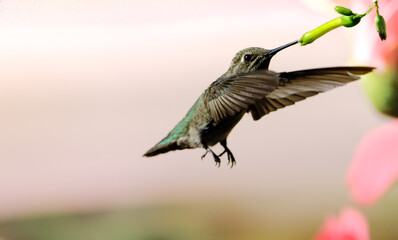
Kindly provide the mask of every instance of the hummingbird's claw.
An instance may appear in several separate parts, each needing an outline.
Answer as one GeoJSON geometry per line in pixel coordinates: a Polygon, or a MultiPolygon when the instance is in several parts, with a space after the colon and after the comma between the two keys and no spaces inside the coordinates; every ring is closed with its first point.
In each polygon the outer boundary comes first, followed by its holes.
{"type": "Polygon", "coordinates": [[[211,152],[215,161],[216,165],[217,167],[217,164],[219,168],[221,164],[221,161],[219,157],[219,156],[216,155],[210,148],[205,145],[204,144],[206,151],[204,155],[203,154],[201,158],[203,161],[203,158],[208,154],[206,153],[211,152]]]}
{"type": "MultiPolygon", "coordinates": [[[[225,151],[217,155],[220,157],[223,155],[225,155],[223,154],[227,152],[227,150],[223,150],[225,151]]],[[[228,165],[230,161],[229,159],[229,155],[228,157],[228,165]]]]}
{"type": "Polygon", "coordinates": [[[228,164],[231,160],[231,169],[235,164],[236,166],[236,161],[231,151],[230,153],[229,151],[228,156],[228,164]]]}
{"type": "Polygon", "coordinates": [[[236,166],[236,161],[231,151],[227,150],[223,151],[226,152],[227,152],[228,160],[228,164],[231,163],[231,169],[235,164],[236,166]]]}
{"type": "Polygon", "coordinates": [[[206,157],[207,153],[211,151],[209,148],[207,148],[205,154],[201,156],[201,160],[202,160],[206,157]]]}
{"type": "Polygon", "coordinates": [[[227,153],[228,159],[228,164],[231,163],[231,169],[235,164],[236,166],[236,161],[232,153],[227,146],[226,139],[220,142],[220,144],[224,147],[224,151],[219,155],[217,156],[221,156],[226,153],[227,153]]]}
{"type": "Polygon", "coordinates": [[[234,157],[230,151],[224,150],[224,152],[220,153],[218,156],[220,157],[226,153],[229,153],[227,154],[228,158],[228,162],[227,165],[231,163],[232,160],[232,162],[231,169],[236,163],[235,159],[234,157]]]}
{"type": "Polygon", "coordinates": [[[224,150],[221,154],[217,155],[220,157],[226,153],[228,151],[224,150]]]}
{"type": "Polygon", "coordinates": [[[203,154],[201,158],[203,161],[203,159],[207,154],[207,153],[211,152],[213,156],[215,163],[216,166],[220,167],[221,163],[221,161],[220,157],[226,153],[227,153],[228,163],[229,165],[231,162],[231,169],[235,164],[236,166],[236,161],[232,153],[228,148],[226,145],[226,140],[220,142],[223,147],[224,147],[224,151],[220,154],[218,155],[213,152],[207,145],[203,144],[206,151],[204,155],[203,154]]]}
{"type": "Polygon", "coordinates": [[[218,155],[217,155],[212,151],[210,150],[213,155],[213,157],[215,161],[215,165],[217,166],[217,164],[219,168],[221,164],[221,161],[218,155]]]}
{"type": "Polygon", "coordinates": [[[221,163],[220,159],[218,157],[213,159],[215,159],[215,164],[217,167],[220,167],[221,163]],[[218,165],[219,166],[217,166],[217,165],[218,165]]]}

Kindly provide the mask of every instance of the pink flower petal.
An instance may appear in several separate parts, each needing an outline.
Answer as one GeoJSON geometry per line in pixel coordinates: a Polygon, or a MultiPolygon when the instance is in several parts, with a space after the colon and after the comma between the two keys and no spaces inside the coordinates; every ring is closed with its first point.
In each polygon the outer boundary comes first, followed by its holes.
{"type": "Polygon", "coordinates": [[[391,123],[375,129],[368,133],[358,147],[352,164],[348,173],[348,182],[351,193],[355,202],[365,205],[369,205],[375,203],[391,186],[398,179],[398,120],[396,120],[391,123]]]}
{"type": "Polygon", "coordinates": [[[366,217],[361,213],[354,209],[350,208],[347,208],[342,210],[339,217],[333,215],[327,218],[324,224],[320,229],[313,240],[370,240],[370,236],[369,232],[368,223],[366,217]]]}

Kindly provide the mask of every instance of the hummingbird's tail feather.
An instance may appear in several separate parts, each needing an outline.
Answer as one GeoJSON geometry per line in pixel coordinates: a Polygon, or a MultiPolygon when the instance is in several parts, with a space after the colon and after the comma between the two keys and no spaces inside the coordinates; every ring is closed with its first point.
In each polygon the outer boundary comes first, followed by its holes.
{"type": "Polygon", "coordinates": [[[148,157],[154,156],[160,154],[175,150],[182,149],[181,147],[177,145],[177,143],[176,139],[171,140],[166,137],[166,138],[161,141],[153,147],[146,152],[143,156],[148,157]]]}
{"type": "Polygon", "coordinates": [[[293,105],[294,103],[315,95],[322,92],[328,91],[332,89],[346,84],[359,79],[358,75],[362,75],[370,72],[375,68],[371,67],[365,67],[357,66],[355,67],[336,67],[312,69],[279,73],[279,87],[263,98],[257,101],[251,106],[249,110],[251,113],[254,120],[258,120],[263,116],[271,112],[289,105],[293,105]]]}
{"type": "Polygon", "coordinates": [[[175,150],[178,150],[187,148],[191,148],[193,147],[186,143],[188,138],[186,134],[189,129],[189,125],[192,118],[201,102],[198,99],[191,108],[185,117],[170,131],[168,135],[153,147],[146,152],[143,156],[149,157],[175,150]]]}

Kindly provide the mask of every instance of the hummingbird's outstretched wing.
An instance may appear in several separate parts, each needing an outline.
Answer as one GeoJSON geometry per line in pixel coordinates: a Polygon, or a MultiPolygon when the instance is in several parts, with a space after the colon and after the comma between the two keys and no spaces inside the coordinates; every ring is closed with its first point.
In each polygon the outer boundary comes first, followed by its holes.
{"type": "Polygon", "coordinates": [[[223,78],[218,80],[211,84],[211,85],[205,92],[204,98],[206,103],[215,122],[217,123],[228,116],[234,115],[243,111],[247,111],[249,107],[269,94],[278,87],[279,82],[278,73],[266,70],[260,70],[251,73],[237,76],[223,78]]]}
{"type": "Polygon", "coordinates": [[[304,70],[300,71],[276,73],[271,71],[263,70],[257,71],[228,79],[217,81],[211,85],[207,91],[207,105],[216,123],[226,117],[244,111],[250,111],[254,120],[258,120],[263,116],[271,112],[320,93],[359,79],[357,75],[361,75],[371,71],[375,68],[369,67],[334,67],[332,68],[325,68],[304,70]]]}
{"type": "Polygon", "coordinates": [[[332,67],[330,68],[323,68],[279,73],[279,78],[280,80],[278,89],[275,90],[260,100],[256,101],[256,103],[250,106],[249,112],[250,111],[254,120],[257,120],[268,113],[293,104],[306,98],[332,89],[346,84],[359,79],[358,75],[362,75],[372,71],[375,68],[369,67],[332,67]]]}

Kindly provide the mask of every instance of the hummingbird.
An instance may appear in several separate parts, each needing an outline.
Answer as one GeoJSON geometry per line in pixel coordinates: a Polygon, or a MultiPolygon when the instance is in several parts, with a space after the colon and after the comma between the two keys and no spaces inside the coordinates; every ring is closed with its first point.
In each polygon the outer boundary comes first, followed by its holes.
{"type": "Polygon", "coordinates": [[[220,156],[227,154],[228,162],[233,167],[236,163],[235,157],[227,146],[227,138],[230,132],[246,113],[250,113],[254,121],[258,120],[269,113],[293,104],[315,95],[346,84],[359,79],[359,76],[370,72],[375,68],[363,66],[318,68],[287,72],[275,72],[267,69],[273,56],[280,51],[299,42],[295,41],[271,50],[255,47],[246,48],[238,52],[232,60],[229,69],[208,87],[199,97],[182,120],[172,129],[166,137],[146,152],[144,156],[149,157],[175,150],[199,148],[204,148],[206,151],[202,159],[210,152],[213,157],[217,167],[221,164],[220,156]],[[225,150],[217,155],[210,147],[219,143],[225,150]]]}

